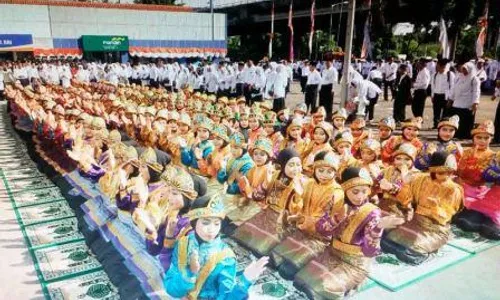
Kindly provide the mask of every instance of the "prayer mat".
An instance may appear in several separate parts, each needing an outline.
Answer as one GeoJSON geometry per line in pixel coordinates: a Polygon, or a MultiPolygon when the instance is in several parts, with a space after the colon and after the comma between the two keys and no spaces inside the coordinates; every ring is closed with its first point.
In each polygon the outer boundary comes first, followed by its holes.
{"type": "Polygon", "coordinates": [[[10,192],[15,193],[22,191],[28,190],[43,189],[55,186],[53,182],[49,179],[45,177],[41,177],[39,178],[31,178],[9,182],[9,184],[10,192]]]}
{"type": "Polygon", "coordinates": [[[24,207],[17,209],[18,216],[21,224],[25,226],[48,221],[70,217],[75,216],[72,210],[66,201],[59,201],[57,202],[48,203],[32,206],[24,207]]]}
{"type": "Polygon", "coordinates": [[[120,298],[118,290],[111,282],[109,278],[104,271],[98,271],[92,273],[80,276],[70,279],[56,282],[45,285],[46,294],[46,298],[53,300],[71,300],[75,299],[84,300],[98,299],[113,300],[119,300],[120,298]]]}
{"type": "Polygon", "coordinates": [[[6,171],[7,170],[14,170],[26,168],[30,168],[37,169],[37,165],[30,159],[25,159],[27,160],[17,161],[2,162],[0,165],[2,169],[2,170],[6,171]]]}
{"type": "Polygon", "coordinates": [[[235,255],[237,262],[237,272],[243,272],[244,270],[252,261],[257,260],[256,256],[250,251],[247,249],[241,246],[235,241],[229,238],[223,238],[223,241],[227,243],[230,248],[232,249],[235,254],[235,255]]]}
{"type": "Polygon", "coordinates": [[[19,153],[15,152],[17,153],[13,153],[5,155],[1,155],[0,158],[0,165],[3,165],[4,163],[8,163],[12,161],[17,161],[28,160],[31,158],[24,153],[19,153]]]}
{"type": "Polygon", "coordinates": [[[42,278],[45,282],[65,279],[87,272],[100,269],[102,266],[92,253],[83,240],[81,241],[72,243],[39,249],[35,250],[33,254],[35,258],[35,266],[42,278]]]}
{"type": "Polygon", "coordinates": [[[58,201],[65,200],[64,196],[61,193],[58,187],[54,187],[50,188],[34,190],[28,190],[13,194],[12,195],[14,204],[16,208],[27,206],[35,205],[52,202],[58,201]]]}
{"type": "Polygon", "coordinates": [[[51,221],[44,223],[27,226],[24,228],[26,237],[28,240],[31,247],[34,248],[57,245],[75,241],[83,240],[85,238],[78,228],[78,222],[76,218],[67,218],[62,220],[51,221]]]}
{"type": "Polygon", "coordinates": [[[482,252],[495,246],[500,245],[500,241],[491,240],[483,237],[477,232],[466,232],[460,229],[454,225],[452,225],[450,238],[447,244],[462,250],[474,254],[482,252]]]}
{"type": "Polygon", "coordinates": [[[254,300],[274,300],[278,299],[295,300],[299,300],[308,299],[306,295],[302,292],[297,289],[293,286],[293,281],[288,281],[284,279],[279,275],[278,271],[267,268],[264,272],[250,289],[249,292],[249,299],[254,300]]]}
{"type": "Polygon", "coordinates": [[[36,168],[28,168],[24,169],[8,170],[3,171],[6,178],[9,182],[15,180],[26,179],[30,178],[45,177],[45,175],[37,170],[36,168]]]}
{"type": "Polygon", "coordinates": [[[418,266],[412,266],[400,261],[392,254],[383,253],[375,258],[374,258],[370,272],[369,277],[376,282],[386,288],[392,291],[397,291],[405,287],[410,285],[460,262],[472,256],[472,254],[466,252],[448,245],[444,245],[437,253],[430,255],[428,259],[418,266]]]}
{"type": "Polygon", "coordinates": [[[361,285],[358,289],[359,294],[360,293],[372,288],[378,284],[370,278],[367,278],[361,285]]]}

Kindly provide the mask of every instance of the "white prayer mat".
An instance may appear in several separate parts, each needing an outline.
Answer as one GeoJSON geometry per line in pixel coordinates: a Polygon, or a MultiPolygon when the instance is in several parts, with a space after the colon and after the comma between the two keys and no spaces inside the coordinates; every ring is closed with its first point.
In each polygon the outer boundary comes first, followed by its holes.
{"type": "Polygon", "coordinates": [[[69,217],[73,217],[74,213],[66,201],[60,201],[56,202],[47,203],[33,206],[24,207],[17,209],[17,211],[20,223],[25,226],[48,221],[69,217]]]}
{"type": "Polygon", "coordinates": [[[450,245],[457,248],[470,253],[476,254],[496,246],[500,245],[500,241],[491,240],[483,237],[477,232],[466,232],[453,225],[451,228],[451,234],[448,243],[450,245]]]}
{"type": "Polygon", "coordinates": [[[374,259],[369,277],[376,282],[386,288],[392,291],[397,291],[449,267],[471,257],[471,254],[451,246],[445,245],[436,253],[431,255],[428,259],[418,266],[412,266],[398,260],[395,255],[383,253],[374,259]]]}
{"type": "Polygon", "coordinates": [[[112,284],[109,278],[104,271],[99,271],[73,278],[72,279],[60,281],[48,284],[45,286],[47,293],[47,298],[53,300],[72,300],[76,299],[81,300],[102,299],[109,300],[118,300],[120,299],[117,288],[112,284]]]}
{"type": "Polygon", "coordinates": [[[66,279],[87,272],[101,268],[101,265],[83,241],[39,249],[34,251],[35,265],[45,282],[50,281],[66,279]]]}
{"type": "Polygon", "coordinates": [[[28,240],[32,248],[36,248],[55,245],[75,241],[83,240],[84,237],[78,228],[78,222],[76,218],[68,218],[60,220],[51,221],[44,223],[27,226],[24,228],[26,237],[28,240]]]}

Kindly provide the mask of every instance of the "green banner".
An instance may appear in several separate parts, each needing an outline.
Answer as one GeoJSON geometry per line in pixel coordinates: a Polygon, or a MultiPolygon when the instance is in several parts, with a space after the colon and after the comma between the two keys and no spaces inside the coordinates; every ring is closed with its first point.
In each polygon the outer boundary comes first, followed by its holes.
{"type": "Polygon", "coordinates": [[[127,36],[106,36],[86,35],[82,35],[82,45],[83,51],[107,52],[108,51],[129,51],[129,41],[127,36]]]}

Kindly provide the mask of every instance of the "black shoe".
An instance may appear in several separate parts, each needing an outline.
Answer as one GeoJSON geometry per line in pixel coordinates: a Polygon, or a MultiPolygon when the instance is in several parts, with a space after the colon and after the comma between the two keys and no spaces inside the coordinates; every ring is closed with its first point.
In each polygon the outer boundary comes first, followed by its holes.
{"type": "Polygon", "coordinates": [[[486,218],[482,213],[472,210],[465,209],[455,216],[453,221],[458,227],[464,231],[469,232],[479,232],[481,229],[481,225],[485,222],[486,218]]]}
{"type": "Polygon", "coordinates": [[[500,240],[500,226],[496,224],[490,219],[489,218],[481,225],[480,232],[479,230],[480,235],[488,239],[495,240],[500,240]]]}
{"type": "Polygon", "coordinates": [[[278,268],[279,274],[286,280],[293,280],[295,276],[300,270],[299,268],[289,261],[288,260],[284,260],[278,268]]]}
{"type": "Polygon", "coordinates": [[[410,265],[418,265],[427,260],[429,254],[424,254],[414,251],[386,238],[382,238],[380,245],[381,245],[381,248],[384,252],[393,254],[401,261],[410,265]]]}
{"type": "Polygon", "coordinates": [[[237,227],[230,219],[226,217],[222,222],[221,228],[221,232],[225,235],[227,236],[231,236],[237,228],[237,227]]]}
{"type": "Polygon", "coordinates": [[[381,240],[380,245],[383,252],[392,254],[396,255],[399,253],[405,252],[406,248],[403,246],[385,237],[384,236],[381,240]]]}

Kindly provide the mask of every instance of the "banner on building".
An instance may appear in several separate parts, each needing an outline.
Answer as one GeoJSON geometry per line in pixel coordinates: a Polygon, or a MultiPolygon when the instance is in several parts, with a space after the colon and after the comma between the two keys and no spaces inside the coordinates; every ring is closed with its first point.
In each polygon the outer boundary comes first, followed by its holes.
{"type": "Polygon", "coordinates": [[[108,36],[86,35],[82,35],[82,47],[83,51],[98,52],[115,52],[113,51],[128,52],[129,50],[129,40],[127,36],[108,36]]]}
{"type": "Polygon", "coordinates": [[[33,40],[32,35],[28,34],[0,34],[0,52],[6,52],[33,51],[33,40]]]}

